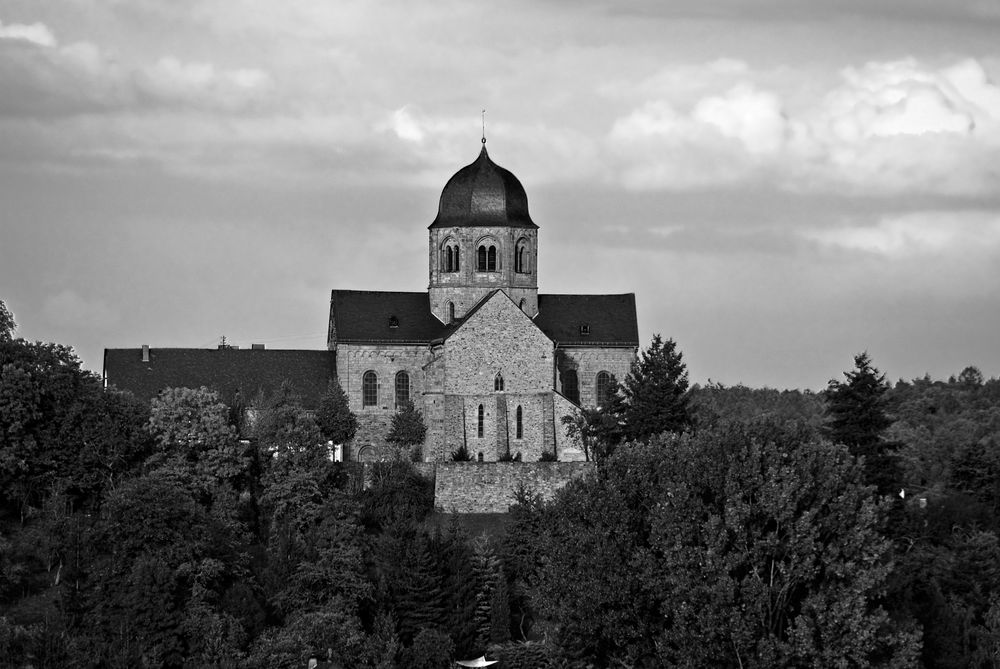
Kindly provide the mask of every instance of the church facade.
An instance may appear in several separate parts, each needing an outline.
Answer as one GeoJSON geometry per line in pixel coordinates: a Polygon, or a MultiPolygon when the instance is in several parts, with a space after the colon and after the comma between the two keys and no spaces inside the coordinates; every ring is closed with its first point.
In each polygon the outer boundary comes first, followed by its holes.
{"type": "Polygon", "coordinates": [[[328,345],[336,360],[336,375],[359,419],[359,431],[349,449],[352,459],[371,460],[395,455],[386,440],[394,413],[411,400],[422,412],[429,430],[420,458],[439,463],[464,446],[473,459],[487,462],[508,459],[538,461],[546,454],[562,461],[584,459],[581,449],[568,437],[562,419],[584,405],[596,406],[605,402],[611,378],[625,378],[639,346],[634,294],[602,295],[551,295],[538,293],[538,227],[529,215],[526,192],[517,177],[491,160],[484,145],[478,158],[452,176],[441,193],[437,218],[429,225],[428,254],[429,285],[427,292],[381,292],[332,290],[328,345]]]}

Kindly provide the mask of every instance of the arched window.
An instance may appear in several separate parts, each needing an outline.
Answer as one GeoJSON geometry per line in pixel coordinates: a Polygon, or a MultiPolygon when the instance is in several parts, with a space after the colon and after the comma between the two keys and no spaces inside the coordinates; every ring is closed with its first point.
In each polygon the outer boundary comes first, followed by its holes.
{"type": "Polygon", "coordinates": [[[397,409],[402,408],[410,399],[410,381],[408,373],[404,371],[399,371],[395,377],[395,403],[397,409]]]}
{"type": "Polygon", "coordinates": [[[458,272],[460,269],[460,257],[459,248],[456,244],[453,249],[453,261],[454,259],[453,271],[458,272]]]}
{"type": "Polygon", "coordinates": [[[494,384],[494,391],[504,391],[504,379],[501,373],[499,372],[495,375],[494,384]]]}
{"type": "Polygon", "coordinates": [[[481,452],[479,452],[477,457],[477,461],[479,462],[483,462],[484,460],[484,454],[481,452]]]}
{"type": "Polygon", "coordinates": [[[514,262],[514,270],[518,273],[528,273],[530,270],[527,263],[528,254],[527,253],[527,240],[521,238],[515,247],[514,262]]]}
{"type": "Polygon", "coordinates": [[[523,312],[525,309],[526,303],[526,299],[522,298],[519,303],[519,307],[523,312]]]}
{"type": "Polygon", "coordinates": [[[449,302],[448,307],[449,318],[449,322],[453,322],[455,319],[455,307],[453,302],[449,302]]]}
{"type": "Polygon", "coordinates": [[[607,371],[602,371],[597,374],[595,383],[596,395],[596,403],[598,407],[603,407],[607,405],[610,399],[611,375],[607,371]]]}
{"type": "Polygon", "coordinates": [[[484,438],[484,407],[481,403],[478,407],[477,426],[477,438],[484,438]]]}
{"type": "Polygon", "coordinates": [[[523,416],[522,407],[519,405],[516,410],[516,439],[523,439],[523,416]]]}
{"type": "Polygon", "coordinates": [[[454,270],[453,251],[451,246],[448,246],[446,250],[446,272],[453,272],[454,270]]]}
{"type": "Polygon", "coordinates": [[[477,252],[477,271],[484,272],[495,272],[498,268],[498,253],[496,243],[491,240],[485,240],[478,245],[477,252]]]}
{"type": "Polygon", "coordinates": [[[374,371],[368,371],[363,374],[362,395],[362,403],[363,407],[377,406],[378,402],[378,385],[377,376],[374,371]]]}
{"type": "Polygon", "coordinates": [[[564,371],[562,375],[562,394],[569,400],[575,404],[579,404],[579,384],[576,370],[570,369],[564,371]]]}

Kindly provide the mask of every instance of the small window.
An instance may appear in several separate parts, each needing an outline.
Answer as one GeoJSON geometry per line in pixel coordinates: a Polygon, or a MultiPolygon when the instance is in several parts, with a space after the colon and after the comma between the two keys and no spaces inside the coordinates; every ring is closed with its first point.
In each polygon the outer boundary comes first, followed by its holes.
{"type": "Polygon", "coordinates": [[[590,324],[581,324],[579,327],[579,332],[581,336],[589,336],[591,332],[590,331],[590,324]]]}
{"type": "Polygon", "coordinates": [[[484,438],[484,408],[483,404],[478,406],[477,427],[477,438],[484,438]]]}
{"type": "Polygon", "coordinates": [[[446,272],[454,272],[454,266],[453,251],[451,246],[448,246],[446,250],[446,272]]]}
{"type": "Polygon", "coordinates": [[[519,303],[519,308],[523,311],[525,310],[526,304],[526,299],[522,298],[519,303]]]}
{"type": "Polygon", "coordinates": [[[497,249],[493,246],[489,246],[487,253],[487,272],[493,272],[497,271],[497,249]]]}
{"type": "Polygon", "coordinates": [[[363,374],[362,401],[363,407],[377,406],[378,402],[378,386],[377,375],[372,371],[368,371],[363,374]]]}
{"type": "Polygon", "coordinates": [[[523,439],[523,416],[522,407],[519,405],[516,410],[516,439],[523,439]]]}
{"type": "Polygon", "coordinates": [[[527,241],[523,239],[519,240],[515,248],[514,259],[514,271],[517,273],[528,273],[529,269],[527,263],[527,241]]]}
{"type": "Polygon", "coordinates": [[[454,263],[453,267],[454,267],[453,271],[458,272],[460,269],[460,258],[459,247],[456,245],[453,249],[454,258],[453,256],[454,263]]]}
{"type": "Polygon", "coordinates": [[[482,462],[484,461],[484,454],[481,452],[479,452],[477,457],[477,461],[481,463],[482,462]]]}
{"type": "Polygon", "coordinates": [[[610,399],[611,379],[611,375],[606,371],[602,371],[597,374],[595,386],[596,394],[596,402],[598,407],[603,407],[607,405],[610,399]]]}
{"type": "Polygon", "coordinates": [[[487,271],[487,251],[485,245],[479,245],[477,252],[477,271],[487,271]]]}
{"type": "Polygon", "coordinates": [[[504,391],[504,379],[501,373],[498,372],[495,377],[494,382],[494,391],[504,391]]]}
{"type": "Polygon", "coordinates": [[[390,316],[388,320],[388,324],[390,328],[398,328],[399,326],[399,321],[397,317],[395,316],[390,316]]]}
{"type": "Polygon", "coordinates": [[[407,404],[410,400],[410,381],[408,373],[404,371],[401,371],[396,374],[395,381],[395,400],[397,409],[401,408],[407,404]]]}
{"type": "Polygon", "coordinates": [[[576,370],[570,369],[564,371],[562,375],[562,394],[569,400],[575,404],[579,404],[579,384],[576,370]]]}
{"type": "Polygon", "coordinates": [[[454,303],[449,302],[448,307],[449,318],[449,322],[455,322],[455,308],[454,303]]]}

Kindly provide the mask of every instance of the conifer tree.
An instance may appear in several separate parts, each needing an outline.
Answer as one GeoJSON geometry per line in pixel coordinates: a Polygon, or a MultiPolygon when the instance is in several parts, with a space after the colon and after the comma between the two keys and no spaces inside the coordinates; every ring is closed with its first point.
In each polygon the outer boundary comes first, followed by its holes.
{"type": "Polygon", "coordinates": [[[421,412],[417,409],[412,401],[407,401],[405,405],[393,416],[390,431],[387,437],[387,441],[405,446],[419,445],[423,443],[426,435],[426,426],[421,412]]]}
{"type": "Polygon", "coordinates": [[[632,365],[631,370],[624,380],[623,391],[627,404],[624,412],[625,436],[632,440],[645,440],[663,432],[682,432],[690,425],[691,419],[687,404],[688,376],[681,352],[677,350],[675,342],[671,339],[663,341],[661,335],[655,334],[649,346],[632,365]]]}
{"type": "Polygon", "coordinates": [[[854,357],[855,369],[844,373],[845,381],[830,380],[826,394],[827,422],[825,428],[826,434],[832,441],[846,445],[853,455],[865,457],[865,478],[867,483],[876,485],[881,493],[890,492],[899,481],[898,463],[894,452],[894,445],[885,440],[883,434],[893,422],[886,412],[885,392],[889,389],[884,374],[874,367],[867,352],[862,352],[854,357]]]}
{"type": "Polygon", "coordinates": [[[357,429],[357,419],[354,413],[350,410],[347,396],[337,381],[333,379],[329,384],[326,392],[321,399],[316,416],[321,431],[324,437],[335,444],[343,444],[353,438],[357,429]]]}

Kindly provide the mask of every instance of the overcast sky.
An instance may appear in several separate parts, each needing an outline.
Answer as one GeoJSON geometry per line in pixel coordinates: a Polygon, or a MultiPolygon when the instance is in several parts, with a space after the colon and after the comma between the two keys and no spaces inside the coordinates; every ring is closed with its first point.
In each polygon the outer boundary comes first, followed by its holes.
{"type": "Polygon", "coordinates": [[[0,0],[0,296],[15,314],[21,336],[72,345],[90,369],[100,372],[104,347],[213,347],[223,334],[234,344],[266,343],[269,348],[323,348],[331,289],[426,290],[427,234],[444,182],[479,153],[481,110],[486,108],[489,154],[521,179],[540,233],[540,290],[544,293],[636,293],[642,341],[659,332],[678,341],[693,381],[818,390],[852,364],[852,355],[866,349],[889,378],[946,377],[972,363],[988,377],[1000,375],[1000,7],[998,0],[755,0],[430,2],[199,0],[0,0]]]}

